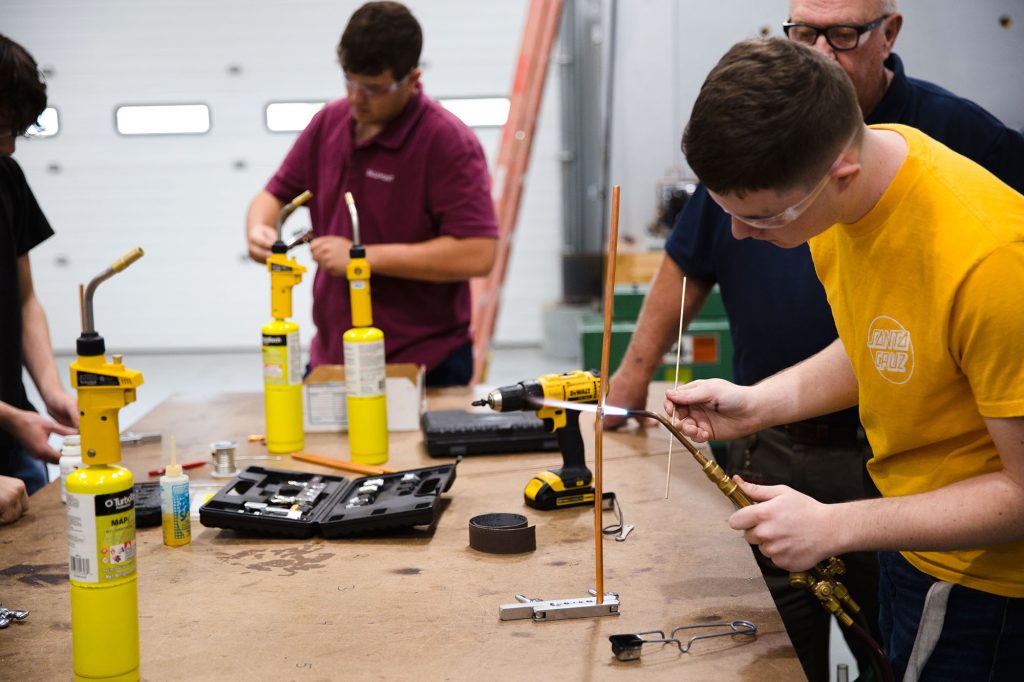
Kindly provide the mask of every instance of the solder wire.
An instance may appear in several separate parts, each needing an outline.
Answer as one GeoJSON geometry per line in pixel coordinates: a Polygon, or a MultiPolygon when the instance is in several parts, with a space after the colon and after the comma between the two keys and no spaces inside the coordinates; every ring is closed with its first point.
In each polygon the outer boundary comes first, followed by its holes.
{"type": "Polygon", "coordinates": [[[233,441],[219,441],[212,444],[214,459],[214,470],[211,474],[215,477],[231,477],[238,473],[235,462],[235,449],[238,445],[233,441]]]}
{"type": "MultiPolygon", "coordinates": [[[[677,337],[675,366],[674,375],[674,389],[678,388],[678,379],[681,353],[684,309],[687,278],[684,276],[682,282],[682,290],[680,303],[678,333],[677,337]]],[[[669,491],[672,457],[672,452],[675,439],[670,432],[669,439],[667,466],[666,471],[665,494],[665,499],[669,498],[669,491]]]]}

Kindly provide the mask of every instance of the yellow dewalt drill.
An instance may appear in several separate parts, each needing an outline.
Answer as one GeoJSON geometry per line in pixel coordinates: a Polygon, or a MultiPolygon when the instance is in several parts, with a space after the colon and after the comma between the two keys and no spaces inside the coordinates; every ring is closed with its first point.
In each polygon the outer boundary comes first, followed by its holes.
{"type": "Polygon", "coordinates": [[[534,410],[548,431],[556,434],[563,460],[563,468],[542,471],[531,479],[524,490],[525,503],[541,511],[594,503],[595,491],[592,485],[592,472],[586,467],[584,446],[579,427],[579,412],[555,405],[542,404],[544,400],[564,402],[597,403],[600,395],[600,379],[597,372],[577,370],[560,374],[546,374],[536,379],[498,388],[488,394],[486,398],[474,402],[475,407],[486,405],[499,412],[534,410]]]}

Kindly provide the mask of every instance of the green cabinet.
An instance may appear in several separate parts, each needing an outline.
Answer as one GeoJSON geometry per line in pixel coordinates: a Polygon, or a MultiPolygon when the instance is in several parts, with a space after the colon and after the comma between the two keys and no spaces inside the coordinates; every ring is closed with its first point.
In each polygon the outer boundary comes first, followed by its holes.
{"type": "MultiPolygon", "coordinates": [[[[718,287],[715,286],[697,317],[684,333],[681,344],[678,382],[682,383],[701,378],[722,378],[731,380],[733,347],[728,324],[718,287]]],[[[639,285],[618,285],[614,292],[612,330],[609,353],[609,374],[614,373],[620,364],[634,332],[647,287],[639,285]]],[[[582,316],[580,329],[582,368],[587,369],[599,369],[601,362],[603,331],[603,316],[595,312],[582,316]]],[[[655,373],[654,380],[675,382],[676,347],[674,343],[655,373]]]]}

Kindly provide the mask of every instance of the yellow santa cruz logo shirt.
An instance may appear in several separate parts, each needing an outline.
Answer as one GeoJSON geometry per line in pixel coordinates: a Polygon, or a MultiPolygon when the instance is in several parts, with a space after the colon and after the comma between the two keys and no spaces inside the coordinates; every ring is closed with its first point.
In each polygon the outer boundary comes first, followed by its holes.
{"type": "MultiPolygon", "coordinates": [[[[876,125],[903,135],[909,146],[908,157],[877,204],[857,223],[836,225],[810,241],[815,268],[825,288],[839,333],[858,378],[860,416],[875,453],[867,468],[880,491],[887,497],[923,493],[983,474],[1002,471],[1003,465],[983,419],[1024,416],[1024,197],[969,160],[914,129],[897,125],[876,125]]],[[[1024,542],[955,551],[902,553],[915,567],[937,578],[1003,596],[1024,597],[1024,542]]]]}

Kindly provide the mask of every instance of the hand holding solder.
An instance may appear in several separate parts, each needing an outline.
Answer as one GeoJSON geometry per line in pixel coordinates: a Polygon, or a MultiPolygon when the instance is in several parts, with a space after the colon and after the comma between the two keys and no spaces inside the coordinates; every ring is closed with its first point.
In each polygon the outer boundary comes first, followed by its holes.
{"type": "Polygon", "coordinates": [[[749,434],[772,425],[762,417],[767,413],[755,399],[755,387],[739,386],[719,378],[694,381],[666,391],[665,411],[684,435],[698,442],[705,442],[712,439],[732,439],[749,434]]]}

